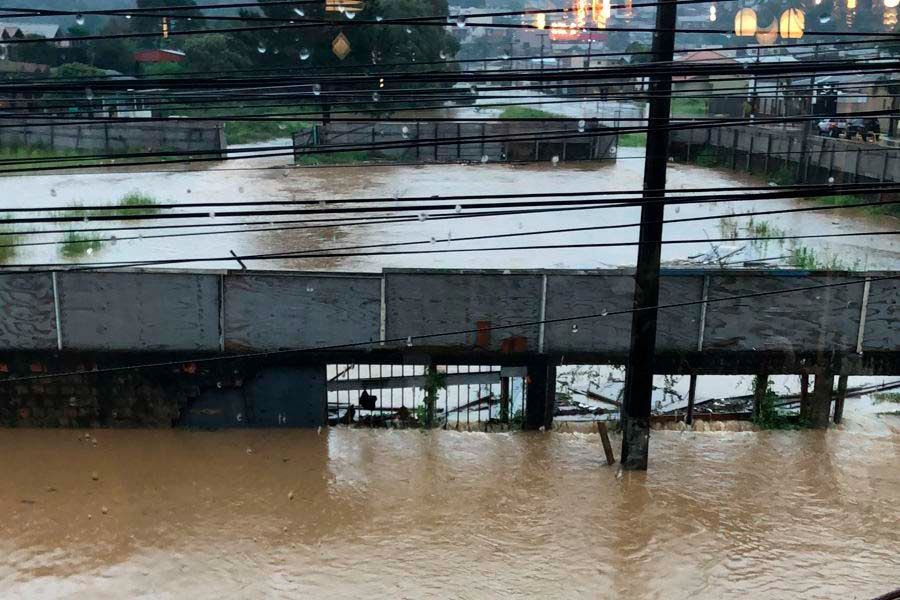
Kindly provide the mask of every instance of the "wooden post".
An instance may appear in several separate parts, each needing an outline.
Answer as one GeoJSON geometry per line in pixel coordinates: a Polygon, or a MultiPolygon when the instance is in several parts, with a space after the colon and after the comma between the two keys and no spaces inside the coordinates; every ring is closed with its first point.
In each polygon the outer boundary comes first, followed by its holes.
{"type": "Polygon", "coordinates": [[[608,465],[612,465],[615,463],[615,459],[608,433],[608,429],[606,423],[598,420],[597,424],[606,459],[608,465]]]}
{"type": "Polygon", "coordinates": [[[509,424],[510,393],[510,378],[506,377],[501,377],[500,398],[500,422],[509,424]]]}
{"type": "Polygon", "coordinates": [[[752,172],[752,161],[754,136],[751,132],[749,135],[749,149],[747,154],[746,165],[746,170],[747,174],[752,172]]]}
{"type": "Polygon", "coordinates": [[[537,430],[542,428],[549,429],[552,424],[552,418],[555,401],[556,367],[545,358],[538,358],[531,361],[527,367],[526,393],[524,429],[537,430]]]}
{"type": "Polygon", "coordinates": [[[770,132],[767,136],[766,152],[764,159],[764,174],[767,176],[769,172],[769,163],[771,148],[772,140],[772,136],[770,132]]]}
{"type": "Polygon", "coordinates": [[[854,174],[854,183],[859,183],[859,172],[861,153],[861,149],[857,147],[854,174]]]}
{"type": "Polygon", "coordinates": [[[809,423],[811,427],[823,428],[828,427],[831,413],[831,408],[833,393],[834,379],[833,372],[830,361],[826,358],[817,365],[814,386],[814,395],[809,416],[809,423]]]}
{"type": "Polygon", "coordinates": [[[698,377],[696,372],[692,372],[690,376],[688,403],[685,421],[687,425],[693,425],[693,418],[694,406],[697,382],[698,377]]]}
{"type": "Polygon", "coordinates": [[[837,393],[834,404],[834,423],[837,424],[841,423],[847,390],[848,384],[848,375],[840,375],[838,379],[838,386],[837,393]]]}
{"type": "Polygon", "coordinates": [[[800,376],[800,414],[801,418],[808,418],[810,409],[809,404],[808,392],[809,382],[809,374],[804,370],[800,376]]]}
{"type": "MultiPolygon", "coordinates": [[[[643,199],[650,201],[642,206],[636,267],[629,351],[624,388],[621,424],[623,434],[621,458],[622,468],[626,470],[647,470],[649,454],[650,420],[656,345],[660,279],[660,262],[662,245],[671,104],[672,72],[661,72],[650,76],[650,88],[649,115],[644,167],[643,199]]],[[[656,31],[652,44],[652,59],[659,64],[673,61],[677,15],[677,0],[660,0],[656,10],[656,31]]]]}

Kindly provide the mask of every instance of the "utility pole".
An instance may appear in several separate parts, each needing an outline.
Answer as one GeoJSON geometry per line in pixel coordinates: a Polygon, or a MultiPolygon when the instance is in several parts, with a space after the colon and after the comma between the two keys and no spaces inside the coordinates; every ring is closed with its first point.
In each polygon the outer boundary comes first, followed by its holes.
{"type": "MultiPolygon", "coordinates": [[[[648,459],[651,403],[659,294],[659,279],[664,210],[664,202],[643,204],[641,214],[638,253],[632,319],[630,352],[627,365],[622,416],[623,443],[621,461],[624,470],[647,470],[648,459]]],[[[646,202],[664,198],[665,194],[672,84],[670,64],[673,59],[677,10],[677,0],[661,0],[657,6],[656,25],[651,51],[653,60],[659,70],[650,77],[649,117],[646,150],[643,198],[646,202]]]]}

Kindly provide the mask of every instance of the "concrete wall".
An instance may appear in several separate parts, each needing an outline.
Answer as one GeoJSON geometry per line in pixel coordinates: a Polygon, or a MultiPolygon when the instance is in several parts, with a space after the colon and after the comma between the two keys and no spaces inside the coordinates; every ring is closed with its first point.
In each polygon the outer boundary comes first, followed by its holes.
{"type": "Polygon", "coordinates": [[[676,153],[689,158],[698,154],[706,147],[715,150],[721,164],[739,170],[770,172],[783,165],[793,165],[792,169],[796,170],[798,161],[803,160],[802,179],[807,182],[822,182],[833,176],[837,182],[900,182],[900,149],[868,143],[818,136],[808,136],[804,149],[801,131],[796,129],[786,130],[775,127],[740,126],[733,127],[699,128],[671,131],[671,143],[676,153]]]}
{"type": "MultiPolygon", "coordinates": [[[[357,149],[371,148],[372,154],[405,161],[430,162],[479,161],[486,155],[490,161],[521,160],[550,160],[554,155],[563,160],[615,159],[617,135],[604,133],[605,129],[592,122],[586,124],[585,135],[579,135],[577,122],[538,121],[526,122],[495,122],[491,123],[414,121],[406,123],[370,123],[341,121],[317,127],[318,149],[340,151],[342,146],[357,149]],[[388,147],[415,144],[421,140],[421,144],[414,147],[388,147]],[[560,139],[553,139],[553,134],[570,136],[560,139]],[[522,141],[508,140],[510,136],[522,138],[522,141]]],[[[306,133],[295,134],[295,147],[300,154],[310,138],[306,133]]]]}
{"type": "Polygon", "coordinates": [[[92,150],[106,152],[164,151],[169,150],[182,152],[223,151],[227,148],[223,122],[218,121],[181,121],[174,119],[162,122],[139,122],[91,123],[83,119],[75,119],[75,123],[46,124],[46,120],[37,119],[3,120],[4,127],[0,127],[0,146],[11,147],[45,147],[57,149],[92,150]]]}
{"type": "MultiPolygon", "coordinates": [[[[383,346],[403,352],[444,351],[575,353],[597,356],[619,355],[627,350],[631,315],[615,313],[632,307],[633,276],[627,271],[464,271],[388,270],[382,274],[352,274],[237,272],[118,272],[0,273],[0,351],[182,352],[193,353],[252,352],[307,348],[334,350],[345,344],[356,344],[347,350],[379,350],[383,346]],[[517,324],[605,312],[608,316],[522,326],[517,324]],[[413,350],[405,344],[407,336],[458,331],[463,333],[415,341],[413,350]]],[[[784,350],[794,352],[900,351],[900,287],[892,280],[862,285],[866,275],[814,274],[800,272],[714,271],[671,270],[663,274],[660,303],[687,305],[662,309],[658,341],[661,352],[784,350]],[[715,301],[720,298],[854,280],[859,284],[737,300],[715,301]]]]}

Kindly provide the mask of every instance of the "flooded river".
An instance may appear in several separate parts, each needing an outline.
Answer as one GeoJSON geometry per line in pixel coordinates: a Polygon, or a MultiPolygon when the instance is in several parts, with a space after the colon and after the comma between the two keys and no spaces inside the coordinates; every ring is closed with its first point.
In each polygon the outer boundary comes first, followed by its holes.
{"type": "MultiPolygon", "coordinates": [[[[241,255],[335,249],[361,245],[416,241],[423,245],[399,249],[450,250],[446,253],[364,256],[252,261],[250,268],[333,269],[376,272],[384,267],[489,268],[600,268],[635,264],[636,246],[550,250],[526,250],[467,253],[453,250],[507,246],[636,242],[638,230],[634,227],[470,241],[460,239],[467,236],[526,233],[550,229],[636,224],[639,219],[639,209],[615,208],[443,220],[425,213],[404,223],[369,223],[312,229],[298,222],[322,217],[284,216],[238,220],[235,227],[223,227],[225,208],[211,208],[212,217],[179,222],[195,225],[204,236],[170,237],[185,230],[119,231],[116,244],[106,242],[89,256],[63,256],[58,245],[62,234],[23,236],[19,241],[35,245],[21,246],[9,262],[28,263],[156,260],[227,257],[232,250],[241,255]],[[249,232],[248,221],[266,230],[249,232]]],[[[19,206],[62,207],[80,204],[114,204],[125,194],[139,190],[164,203],[323,200],[386,197],[521,193],[639,189],[643,170],[643,149],[621,147],[617,163],[551,166],[463,165],[325,167],[268,170],[256,168],[286,166],[288,157],[234,160],[193,171],[68,173],[5,178],[3,184],[17,193],[2,200],[2,208],[13,209],[19,206]]],[[[712,217],[708,220],[667,224],[664,235],[668,240],[693,239],[696,243],[665,245],[662,259],[670,261],[710,252],[713,245],[703,240],[722,237],[730,231],[747,237],[747,219],[731,219],[731,213],[798,208],[809,204],[787,199],[736,203],[723,202],[668,207],[666,219],[712,217]]],[[[846,268],[893,269],[900,267],[900,247],[892,235],[802,241],[824,262],[836,256],[846,268]]],[[[897,230],[898,219],[883,217],[877,220],[840,209],[759,217],[785,233],[800,235],[897,230]]],[[[732,173],[693,166],[672,164],[669,179],[671,189],[714,187],[733,189],[763,183],[732,173]]],[[[789,246],[776,243],[754,247],[742,242],[719,244],[722,254],[745,247],[736,259],[784,257],[791,252],[789,246]]],[[[237,268],[236,261],[202,261],[179,266],[237,268]]],[[[442,213],[463,218],[474,202],[462,201],[458,216],[452,208],[442,213]]],[[[97,223],[78,223],[76,229],[96,227],[97,223]]],[[[91,239],[110,235],[92,233],[91,239]]]]}
{"type": "Polygon", "coordinates": [[[0,515],[0,595],[4,598],[352,598],[570,598],[693,599],[871,598],[900,586],[900,417],[888,417],[880,431],[831,430],[826,432],[704,433],[653,432],[650,471],[617,477],[616,467],[605,467],[597,435],[546,433],[501,434],[336,429],[317,431],[91,431],[97,445],[79,438],[84,433],[64,430],[0,430],[0,515]]]}

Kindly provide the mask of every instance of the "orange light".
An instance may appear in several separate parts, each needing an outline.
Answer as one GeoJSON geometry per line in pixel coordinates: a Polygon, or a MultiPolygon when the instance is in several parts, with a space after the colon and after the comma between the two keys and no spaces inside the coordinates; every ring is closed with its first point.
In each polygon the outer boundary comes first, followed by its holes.
{"type": "Polygon", "coordinates": [[[539,13],[535,14],[534,19],[534,27],[537,29],[542,30],[546,28],[546,16],[544,12],[539,13]]]}
{"type": "Polygon", "coordinates": [[[805,21],[805,15],[801,10],[794,8],[786,9],[781,15],[780,20],[780,33],[783,39],[801,39],[804,33],[805,21]]]}
{"type": "Polygon", "coordinates": [[[757,31],[757,16],[754,10],[750,8],[743,8],[735,14],[734,24],[735,34],[740,37],[751,37],[755,35],[757,31]]]}

